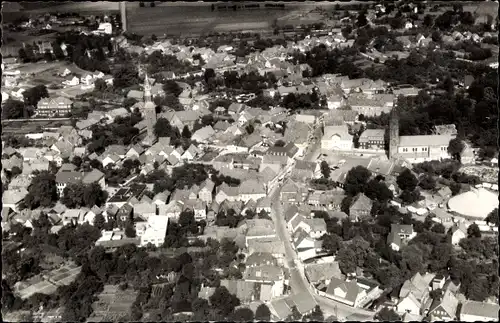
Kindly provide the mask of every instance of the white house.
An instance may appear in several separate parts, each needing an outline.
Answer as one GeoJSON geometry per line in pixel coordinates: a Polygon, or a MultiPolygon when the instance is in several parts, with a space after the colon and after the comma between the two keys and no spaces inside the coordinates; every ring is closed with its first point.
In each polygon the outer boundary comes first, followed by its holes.
{"type": "Polygon", "coordinates": [[[353,146],[353,136],[348,133],[348,128],[346,124],[338,126],[326,126],[324,129],[324,134],[321,141],[321,148],[327,150],[351,150],[353,146]]]}
{"type": "Polygon", "coordinates": [[[467,237],[467,228],[464,222],[460,222],[462,223],[456,224],[451,228],[451,236],[452,244],[454,245],[458,245],[461,240],[467,237]]]}
{"type": "Polygon", "coordinates": [[[145,246],[150,243],[159,247],[164,243],[165,238],[169,220],[169,216],[164,216],[158,215],[156,216],[149,217],[147,223],[138,223],[136,228],[137,236],[139,236],[141,240],[141,246],[145,246]]]}

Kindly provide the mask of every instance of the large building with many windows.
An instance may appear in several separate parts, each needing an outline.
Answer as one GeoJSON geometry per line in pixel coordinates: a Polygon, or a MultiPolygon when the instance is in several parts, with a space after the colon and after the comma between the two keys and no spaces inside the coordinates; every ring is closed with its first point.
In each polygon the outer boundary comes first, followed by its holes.
{"type": "Polygon", "coordinates": [[[57,97],[55,98],[42,98],[38,103],[36,112],[38,117],[48,117],[46,118],[55,117],[62,117],[66,115],[71,112],[71,108],[73,103],[70,99],[63,97],[57,97]]]}

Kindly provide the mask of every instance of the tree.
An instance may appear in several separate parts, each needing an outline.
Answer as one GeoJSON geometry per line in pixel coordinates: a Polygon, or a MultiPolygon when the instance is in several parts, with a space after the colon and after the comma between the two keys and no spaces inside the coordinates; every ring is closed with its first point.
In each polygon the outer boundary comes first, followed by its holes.
{"type": "Polygon", "coordinates": [[[106,222],[104,216],[100,213],[96,215],[94,219],[93,225],[100,230],[102,230],[103,229],[106,222]]]}
{"type": "Polygon", "coordinates": [[[234,321],[239,322],[250,322],[254,320],[254,314],[252,310],[248,308],[238,308],[234,313],[232,316],[234,321]]]}
{"type": "Polygon", "coordinates": [[[179,97],[179,96],[183,91],[182,87],[175,81],[173,80],[167,80],[163,86],[163,91],[164,89],[165,93],[174,95],[175,97],[179,97]]]}
{"type": "Polygon", "coordinates": [[[210,303],[213,308],[222,315],[226,317],[234,311],[235,307],[240,305],[240,300],[234,295],[229,293],[226,287],[222,286],[217,287],[213,294],[209,298],[210,303]]]}
{"type": "Polygon", "coordinates": [[[63,60],[65,57],[63,50],[62,50],[60,45],[56,42],[53,42],[52,45],[53,52],[56,59],[59,60],[63,60]]]}
{"type": "Polygon", "coordinates": [[[14,100],[9,98],[9,99],[2,104],[2,119],[20,119],[24,117],[25,106],[23,102],[22,101],[14,100]]]}
{"type": "Polygon", "coordinates": [[[291,312],[285,320],[285,322],[288,322],[299,321],[302,317],[301,313],[300,313],[295,305],[291,308],[291,312]]]}
{"type": "Polygon", "coordinates": [[[248,124],[245,129],[248,134],[252,134],[254,131],[254,126],[252,124],[248,124]]]}
{"type": "Polygon", "coordinates": [[[182,137],[187,139],[191,138],[192,134],[187,125],[185,125],[182,131],[182,137]]]}
{"type": "Polygon", "coordinates": [[[489,223],[491,223],[497,226],[499,226],[499,219],[498,208],[495,208],[494,210],[489,213],[485,220],[486,221],[489,223]]]}
{"type": "Polygon", "coordinates": [[[36,173],[34,178],[33,178],[27,194],[24,201],[25,205],[31,209],[34,209],[38,207],[48,207],[52,205],[58,198],[57,190],[56,186],[55,175],[52,174],[46,171],[41,171],[43,172],[36,173]]]}
{"type": "Polygon", "coordinates": [[[211,68],[207,68],[204,73],[204,79],[206,83],[208,83],[210,79],[215,78],[216,75],[214,70],[211,68]]]}
{"type": "Polygon", "coordinates": [[[401,319],[401,317],[393,310],[386,307],[383,308],[378,312],[375,318],[380,321],[386,321],[391,322],[400,321],[401,319]]]}
{"type": "Polygon", "coordinates": [[[433,225],[431,231],[436,233],[443,234],[444,234],[446,229],[445,229],[444,225],[440,223],[437,223],[433,225]]]}
{"type": "Polygon", "coordinates": [[[345,183],[345,190],[348,195],[354,196],[360,192],[364,192],[364,187],[368,181],[371,176],[371,171],[362,166],[356,166],[349,171],[346,176],[345,183]]]}
{"type": "Polygon", "coordinates": [[[430,174],[425,174],[420,178],[418,186],[425,190],[431,190],[435,189],[436,185],[436,181],[432,175],[430,174]]]}
{"type": "Polygon", "coordinates": [[[423,22],[424,26],[429,27],[431,27],[433,23],[433,18],[430,14],[426,14],[424,17],[424,18],[423,22]]]}
{"type": "Polygon", "coordinates": [[[342,241],[341,237],[334,233],[330,233],[322,236],[321,239],[323,242],[322,246],[324,250],[331,253],[336,254],[339,249],[340,249],[342,241]]]}
{"type": "Polygon", "coordinates": [[[255,319],[259,321],[270,321],[271,313],[267,305],[266,304],[262,304],[258,306],[255,313],[255,319]]]}
{"type": "Polygon", "coordinates": [[[379,181],[375,179],[371,179],[366,185],[365,190],[365,195],[371,199],[375,199],[381,202],[385,202],[391,199],[392,199],[393,195],[392,191],[390,190],[384,182],[379,181]]]}
{"type": "Polygon", "coordinates": [[[329,166],[327,162],[326,161],[322,161],[320,165],[321,171],[322,174],[324,178],[329,178],[330,176],[331,171],[329,166]]]}
{"type": "Polygon", "coordinates": [[[136,231],[132,223],[127,223],[127,225],[125,227],[125,235],[129,238],[135,238],[136,236],[136,231]]]}
{"type": "Polygon", "coordinates": [[[159,137],[168,137],[171,135],[172,131],[172,126],[171,126],[169,121],[165,118],[159,118],[156,123],[154,127],[154,131],[156,136],[159,137]]]}
{"type": "Polygon", "coordinates": [[[418,183],[418,180],[412,172],[407,168],[405,168],[398,176],[396,180],[398,186],[401,190],[414,191],[418,183]]]}
{"type": "Polygon", "coordinates": [[[361,11],[358,16],[357,19],[357,25],[358,27],[362,27],[366,25],[367,25],[368,21],[366,17],[366,13],[365,11],[361,11]]]}
{"type": "Polygon", "coordinates": [[[467,229],[467,232],[468,238],[481,238],[481,232],[477,224],[476,223],[472,223],[467,229]]]}
{"type": "Polygon", "coordinates": [[[49,97],[48,91],[46,86],[44,85],[38,85],[36,86],[31,88],[23,92],[23,96],[26,104],[32,106],[36,106],[38,102],[41,98],[45,98],[49,97]]]}
{"type": "Polygon", "coordinates": [[[455,159],[459,161],[460,163],[461,159],[461,155],[465,148],[463,141],[458,138],[453,138],[455,139],[451,139],[447,148],[448,153],[455,159]]]}
{"type": "Polygon", "coordinates": [[[27,52],[24,48],[20,48],[18,52],[18,56],[19,60],[23,63],[29,62],[30,58],[28,56],[27,52]]]}
{"type": "Polygon", "coordinates": [[[323,322],[324,320],[324,315],[319,305],[316,305],[311,313],[306,315],[303,317],[303,321],[310,321],[323,322]]]}
{"type": "Polygon", "coordinates": [[[83,162],[81,157],[79,156],[74,156],[72,160],[72,164],[76,166],[77,168],[81,168],[80,167],[82,163],[83,162]]]}
{"type": "Polygon", "coordinates": [[[432,41],[436,43],[439,43],[441,40],[441,33],[438,31],[436,30],[432,32],[431,37],[432,41]]]}
{"type": "Polygon", "coordinates": [[[277,140],[274,144],[275,147],[283,147],[287,144],[282,140],[277,140]]]}
{"type": "Polygon", "coordinates": [[[139,83],[139,80],[137,68],[133,64],[127,63],[121,67],[113,73],[113,86],[118,89],[122,89],[139,83]]]}
{"type": "Polygon", "coordinates": [[[90,208],[96,205],[100,206],[104,204],[107,198],[107,192],[103,191],[101,187],[98,183],[84,184],[81,183],[77,184],[70,184],[65,187],[63,191],[63,196],[61,202],[68,207],[72,208],[77,207],[88,207],[90,208]]]}
{"type": "Polygon", "coordinates": [[[107,86],[106,82],[102,79],[98,79],[94,82],[95,90],[95,91],[104,92],[107,88],[107,86]]]}

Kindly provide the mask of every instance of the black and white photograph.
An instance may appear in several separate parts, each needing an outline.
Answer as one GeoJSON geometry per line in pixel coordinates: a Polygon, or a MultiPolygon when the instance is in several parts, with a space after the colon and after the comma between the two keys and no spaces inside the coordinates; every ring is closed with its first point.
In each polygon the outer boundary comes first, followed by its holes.
{"type": "Polygon", "coordinates": [[[2,317],[3,322],[455,322],[499,321],[499,220],[498,1],[353,0],[337,1],[2,1],[1,45],[2,317]]]}

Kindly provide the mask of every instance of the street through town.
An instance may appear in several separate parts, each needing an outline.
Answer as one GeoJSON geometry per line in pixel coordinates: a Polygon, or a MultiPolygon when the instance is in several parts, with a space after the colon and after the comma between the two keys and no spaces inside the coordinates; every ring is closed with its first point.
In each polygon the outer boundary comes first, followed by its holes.
{"type": "MultiPolygon", "coordinates": [[[[355,315],[355,320],[364,321],[368,321],[372,320],[375,313],[359,308],[354,308],[330,299],[317,295],[309,284],[304,272],[304,267],[297,255],[292,245],[291,239],[291,235],[286,226],[283,206],[280,201],[280,193],[281,185],[277,180],[285,175],[290,169],[293,163],[289,163],[276,177],[275,185],[272,185],[269,193],[272,203],[271,214],[279,239],[284,242],[286,265],[290,271],[290,277],[289,281],[293,294],[307,292],[312,295],[316,302],[321,308],[326,317],[333,315],[339,320],[344,320],[350,316],[355,315]]],[[[321,127],[315,127],[311,133],[308,141],[309,145],[303,160],[308,161],[315,161],[320,153],[321,147],[321,127]]]]}

